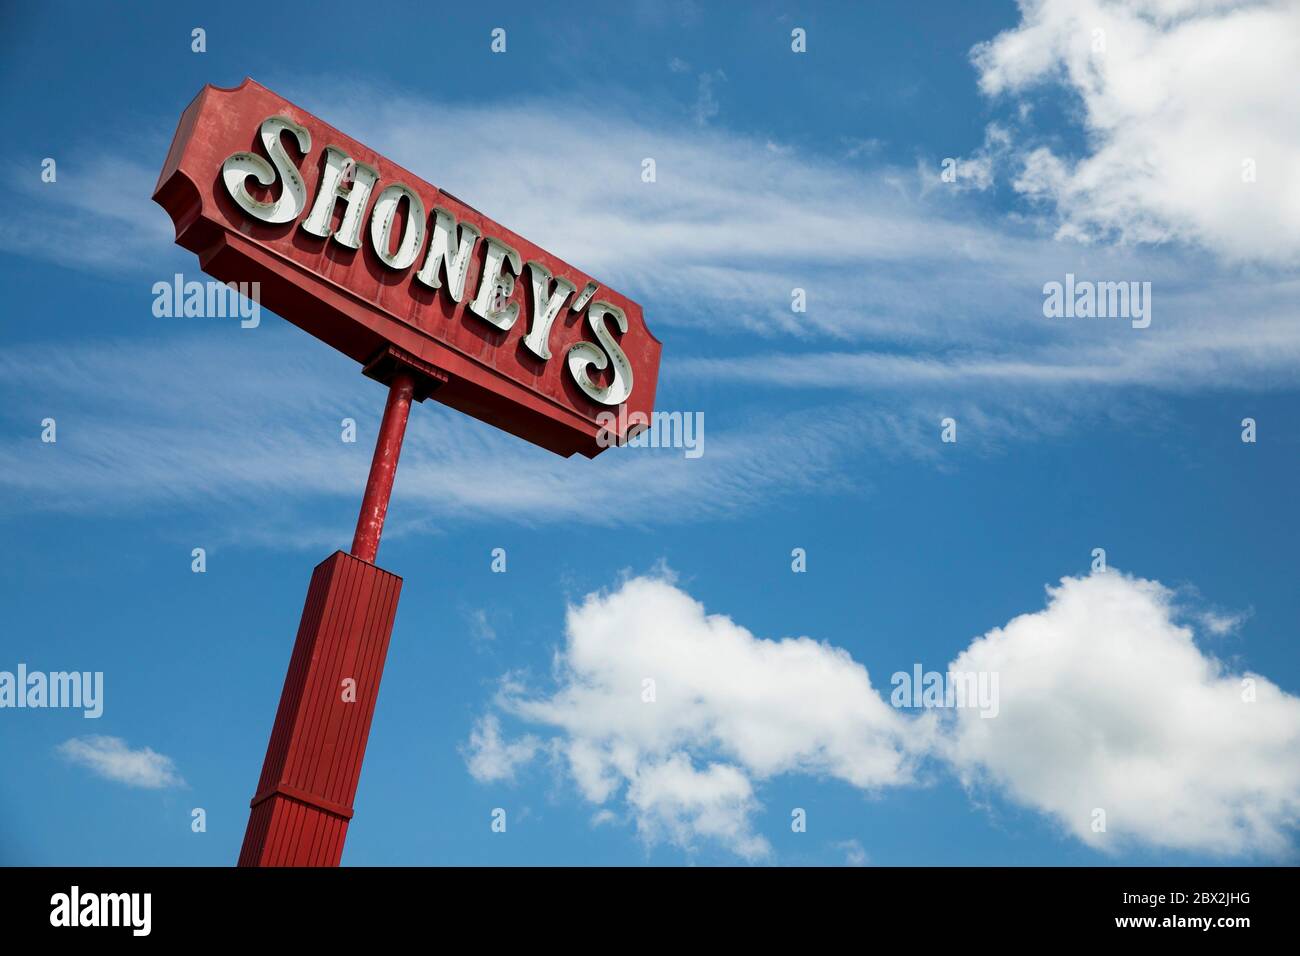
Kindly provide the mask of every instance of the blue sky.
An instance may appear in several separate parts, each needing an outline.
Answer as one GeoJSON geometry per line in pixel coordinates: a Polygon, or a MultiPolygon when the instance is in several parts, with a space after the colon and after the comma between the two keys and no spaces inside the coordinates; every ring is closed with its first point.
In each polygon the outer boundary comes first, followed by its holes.
{"type": "Polygon", "coordinates": [[[1293,862],[1300,801],[1300,591],[1295,586],[1300,188],[1288,96],[1300,70],[1296,6],[1235,2],[1051,0],[1041,4],[628,4],[625,9],[376,10],[327,3],[227,17],[207,6],[162,3],[140,14],[54,3],[7,13],[0,67],[11,193],[0,237],[6,306],[0,367],[1,669],[103,671],[105,713],[0,709],[0,861],[8,863],[229,865],[236,858],[312,566],[349,542],[385,394],[349,361],[272,314],[251,330],[232,320],[155,318],[152,283],[202,276],[149,196],[180,113],[203,84],[255,79],[636,299],[665,348],[656,407],[705,414],[705,453],[627,448],[565,461],[429,402],[414,409],[379,562],[405,581],[344,864],[1156,864],[1293,862]],[[1000,676],[998,717],[890,707],[891,674],[956,663],[1000,676]],[[1066,277],[1152,283],[1152,320],[1045,318],[1042,287],[1066,277]],[[358,421],[358,442],[339,441],[342,418],[358,421]],[[506,548],[508,572],[491,572],[492,549],[506,548]],[[191,573],[194,547],[207,549],[207,572],[191,573]],[[490,52],[493,28],[506,29],[506,53],[490,52]],[[57,420],[58,442],[40,441],[45,417],[57,420]],[[192,28],[206,29],[206,53],[191,52],[192,28]],[[57,159],[57,181],[41,182],[43,158],[57,159]],[[641,678],[655,678],[658,700],[641,700],[641,678]]]}

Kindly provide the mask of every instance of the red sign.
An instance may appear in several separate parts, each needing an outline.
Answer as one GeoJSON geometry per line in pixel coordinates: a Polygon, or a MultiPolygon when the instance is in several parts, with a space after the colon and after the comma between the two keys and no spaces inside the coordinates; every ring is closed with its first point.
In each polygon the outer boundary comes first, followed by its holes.
{"type": "Polygon", "coordinates": [[[182,116],[153,198],[170,214],[179,244],[197,254],[203,270],[223,282],[260,282],[260,303],[364,365],[371,376],[386,382],[396,364],[423,372],[424,391],[445,404],[558,453],[594,456],[611,443],[608,411],[621,423],[647,421],[653,410],[661,346],[645,325],[640,306],[248,78],[236,89],[205,86],[182,116]]]}

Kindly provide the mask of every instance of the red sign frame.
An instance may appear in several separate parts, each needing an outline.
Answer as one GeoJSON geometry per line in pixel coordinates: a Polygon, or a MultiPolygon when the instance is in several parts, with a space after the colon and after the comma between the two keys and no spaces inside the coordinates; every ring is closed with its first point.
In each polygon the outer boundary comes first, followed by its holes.
{"type": "MultiPolygon", "coordinates": [[[[230,90],[208,84],[183,113],[153,197],[172,217],[178,243],[197,254],[203,270],[222,282],[259,282],[261,304],[364,365],[371,376],[387,382],[396,366],[418,370],[423,383],[416,399],[430,393],[438,401],[566,457],[579,452],[591,458],[626,434],[611,435],[610,414],[619,408],[593,400],[570,367],[570,351],[586,342],[588,383],[604,387],[611,383],[621,349],[632,385],[618,422],[647,421],[652,414],[662,345],[646,327],[641,306],[250,79],[230,90]],[[435,289],[417,280],[433,231],[429,222],[415,264],[398,270],[383,262],[371,240],[373,210],[382,191],[397,183],[417,194],[430,221],[436,208],[454,216],[453,230],[467,224],[484,239],[474,244],[460,302],[453,298],[447,281],[435,289]],[[259,135],[265,120],[278,116],[309,133],[306,152],[291,134],[276,137],[301,177],[308,205],[289,222],[269,223],[250,215],[234,198],[223,177],[223,165],[237,153],[267,159],[266,140],[259,135]],[[511,292],[493,305],[518,304],[518,318],[508,330],[484,320],[469,307],[483,279],[489,238],[576,287],[556,316],[549,332],[550,359],[542,359],[522,343],[539,311],[529,265],[515,279],[511,292]],[[366,200],[360,249],[309,232],[301,226],[312,210],[326,165],[326,147],[333,147],[378,177],[366,200]],[[612,310],[626,317],[626,331],[620,331],[616,316],[598,310],[612,310]],[[615,350],[601,344],[602,332],[617,342],[615,350]]],[[[249,194],[266,203],[284,193],[284,180],[264,188],[251,173],[246,183],[249,194]]],[[[397,202],[392,232],[400,239],[410,225],[412,202],[397,202]]],[[[331,233],[341,224],[347,197],[339,197],[330,215],[331,233]]]]}

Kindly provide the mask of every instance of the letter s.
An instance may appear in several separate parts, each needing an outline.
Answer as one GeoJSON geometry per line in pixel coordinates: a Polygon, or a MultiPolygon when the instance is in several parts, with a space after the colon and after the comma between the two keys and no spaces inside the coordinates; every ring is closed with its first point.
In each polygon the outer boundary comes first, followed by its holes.
{"type": "Polygon", "coordinates": [[[633,389],[633,372],[628,359],[605,322],[606,316],[612,316],[622,333],[626,333],[629,324],[623,311],[607,302],[595,301],[590,304],[587,315],[588,322],[604,351],[589,342],[579,342],[569,349],[567,365],[575,381],[585,394],[598,403],[611,406],[617,406],[627,401],[633,389]],[[588,368],[594,365],[597,370],[604,370],[613,359],[613,379],[610,385],[602,388],[596,385],[588,375],[588,368]]]}
{"type": "Polygon", "coordinates": [[[272,163],[251,152],[236,152],[222,163],[222,179],[228,192],[237,204],[253,217],[268,223],[278,224],[294,221],[305,207],[306,199],[305,184],[297,168],[290,159],[281,142],[281,133],[287,130],[295,136],[300,150],[305,156],[311,147],[311,136],[307,129],[282,116],[272,116],[263,121],[260,128],[260,139],[272,163]],[[253,175],[261,185],[269,187],[279,178],[283,179],[284,187],[279,198],[269,202],[258,201],[247,190],[246,179],[253,175]]]}

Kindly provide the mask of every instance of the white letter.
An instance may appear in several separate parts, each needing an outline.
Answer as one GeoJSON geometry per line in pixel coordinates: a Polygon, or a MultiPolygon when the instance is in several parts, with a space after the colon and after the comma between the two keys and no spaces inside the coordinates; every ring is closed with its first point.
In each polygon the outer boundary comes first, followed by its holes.
{"type": "Polygon", "coordinates": [[[459,226],[460,238],[458,242],[456,219],[446,210],[435,206],[433,231],[428,253],[424,265],[416,275],[418,280],[434,289],[442,287],[437,273],[444,262],[448,280],[448,291],[454,301],[460,302],[462,298],[468,269],[472,254],[480,235],[475,227],[465,222],[459,226]]]}
{"type": "Polygon", "coordinates": [[[274,115],[262,122],[259,136],[272,163],[252,153],[237,152],[226,159],[222,165],[222,178],[226,188],[236,203],[252,216],[265,222],[277,224],[293,221],[305,207],[306,188],[301,176],[282,145],[281,133],[286,130],[294,134],[300,150],[305,156],[311,149],[311,137],[307,129],[284,117],[274,115]],[[264,203],[253,198],[246,188],[246,178],[251,175],[263,186],[272,186],[277,178],[277,173],[284,181],[284,187],[279,199],[264,203]]]}
{"type": "Polygon", "coordinates": [[[83,719],[97,719],[101,717],[103,712],[103,672],[96,671],[92,673],[87,672],[82,682],[83,694],[83,719]]]}
{"type": "Polygon", "coordinates": [[[133,935],[138,937],[150,935],[151,929],[151,893],[145,892],[135,897],[136,904],[133,908],[134,912],[131,922],[133,927],[133,935]]]}
{"type": "Polygon", "coordinates": [[[1140,300],[1137,294],[1139,287],[1137,282],[1131,283],[1133,291],[1131,298],[1133,303],[1131,327],[1137,329],[1144,329],[1150,326],[1152,317],[1151,286],[1151,281],[1143,281],[1140,286],[1142,294],[1140,300]],[[1139,306],[1139,301],[1145,304],[1139,306]]]}
{"type": "Polygon", "coordinates": [[[503,266],[508,262],[514,274],[518,275],[522,270],[521,258],[516,251],[495,239],[487,237],[487,255],[477,296],[469,306],[470,310],[491,324],[502,330],[509,330],[518,318],[519,307],[517,303],[511,302],[500,307],[513,293],[515,282],[514,276],[503,272],[503,266]]]}
{"type": "Polygon", "coordinates": [[[576,285],[563,277],[555,278],[556,289],[554,293],[550,293],[551,274],[545,266],[535,261],[526,263],[530,272],[533,294],[533,318],[528,334],[524,340],[525,347],[544,360],[551,357],[549,346],[549,334],[554,321],[565,302],[576,289],[576,285]]]}
{"type": "Polygon", "coordinates": [[[581,342],[571,347],[568,354],[568,366],[576,383],[593,400],[604,405],[617,406],[628,400],[633,389],[633,373],[626,356],[604,322],[606,315],[613,317],[621,332],[627,332],[628,322],[623,311],[603,300],[591,303],[587,313],[588,322],[604,350],[589,342],[581,342]],[[602,388],[597,386],[588,375],[588,366],[594,366],[598,370],[604,370],[609,364],[606,353],[613,359],[613,380],[609,386],[602,388]]]}
{"type": "Polygon", "coordinates": [[[425,210],[423,202],[416,193],[404,184],[396,183],[386,187],[377,198],[372,215],[371,234],[376,253],[384,264],[395,270],[405,270],[414,263],[423,241],[425,226],[425,210]],[[397,252],[390,252],[392,228],[402,196],[408,199],[408,216],[397,252]]]}
{"type": "Polygon", "coordinates": [[[1055,281],[1044,284],[1043,289],[1044,300],[1043,307],[1043,316],[1049,318],[1059,318],[1062,314],[1062,300],[1063,292],[1061,284],[1055,281]]]}
{"type": "Polygon", "coordinates": [[[362,218],[370,193],[378,178],[378,171],[363,163],[357,163],[334,146],[327,146],[324,166],[312,210],[301,226],[306,232],[326,239],[332,234],[337,241],[349,248],[359,249],[362,218]],[[336,233],[332,229],[333,212],[339,198],[347,200],[344,215],[336,233]],[[351,172],[352,182],[345,182],[345,173],[351,172]]]}

